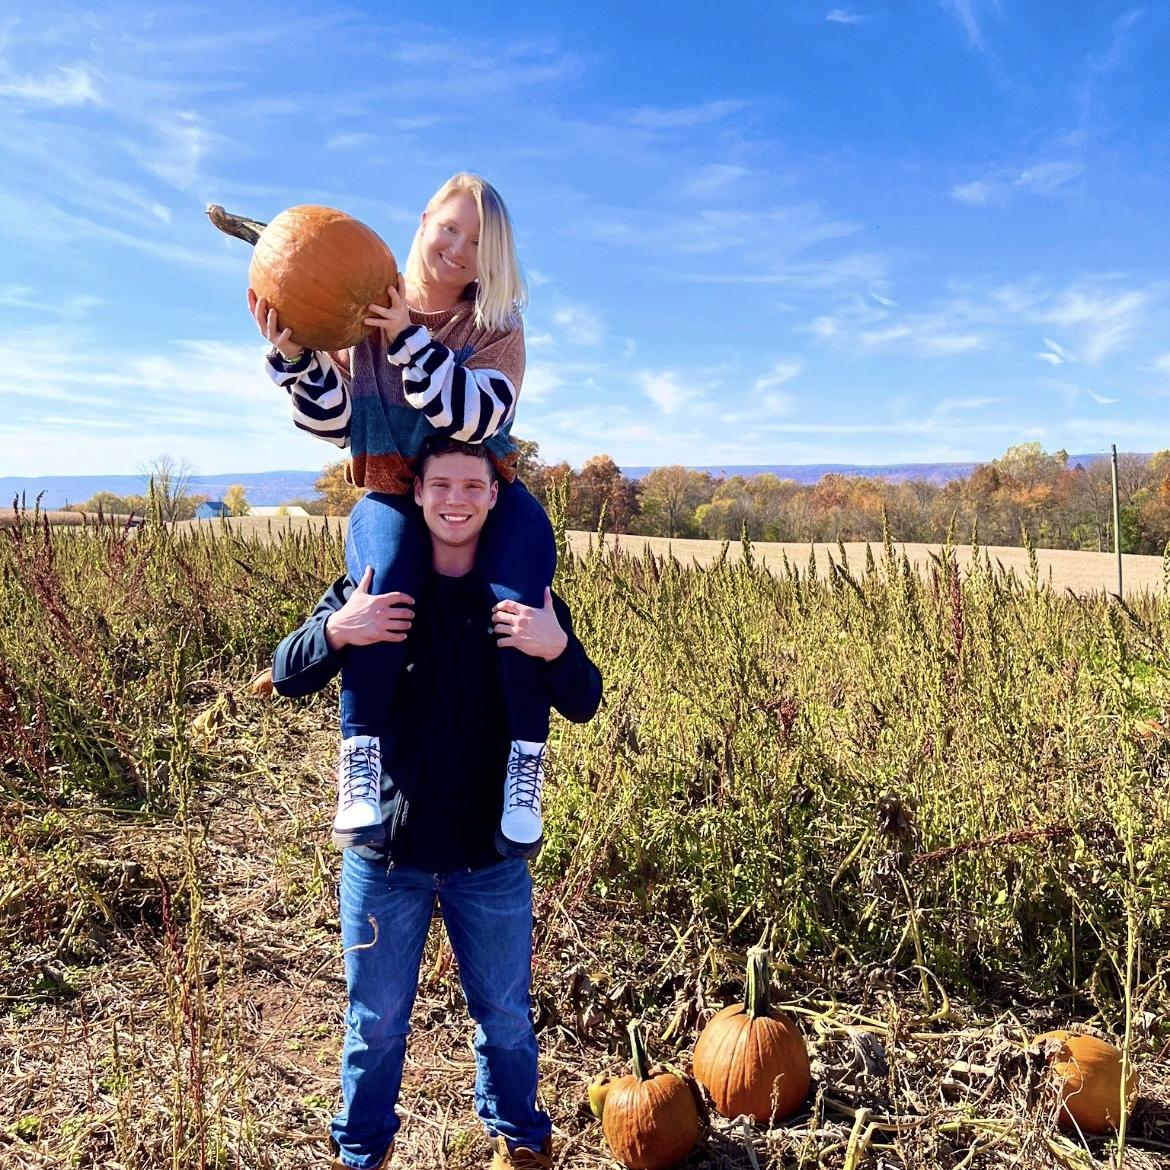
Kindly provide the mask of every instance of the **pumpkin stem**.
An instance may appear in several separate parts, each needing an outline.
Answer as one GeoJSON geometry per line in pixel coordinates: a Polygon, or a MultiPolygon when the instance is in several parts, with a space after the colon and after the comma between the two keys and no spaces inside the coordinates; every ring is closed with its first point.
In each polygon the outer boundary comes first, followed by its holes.
{"type": "Polygon", "coordinates": [[[745,1012],[753,1018],[770,1016],[768,951],[762,947],[752,947],[748,953],[747,974],[744,1003],[745,1012]]]}
{"type": "Polygon", "coordinates": [[[224,233],[240,239],[254,246],[267,224],[227,212],[221,205],[209,204],[206,209],[206,213],[214,226],[224,233]]]}
{"type": "Polygon", "coordinates": [[[647,1062],[647,1055],[637,1020],[632,1020],[628,1026],[628,1031],[631,1048],[634,1077],[640,1082],[646,1081],[648,1077],[647,1062]]]}

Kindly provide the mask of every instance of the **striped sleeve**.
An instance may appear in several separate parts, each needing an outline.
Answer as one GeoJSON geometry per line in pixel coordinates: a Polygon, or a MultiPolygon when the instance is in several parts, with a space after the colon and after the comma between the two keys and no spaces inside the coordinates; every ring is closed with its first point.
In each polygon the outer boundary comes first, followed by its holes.
{"type": "Polygon", "coordinates": [[[272,380],[289,394],[292,419],[297,427],[337,447],[349,447],[351,412],[348,375],[324,352],[305,351],[295,363],[287,364],[274,348],[267,356],[266,368],[272,380]]]}
{"type": "Polygon", "coordinates": [[[470,443],[480,443],[495,435],[513,419],[518,391],[512,380],[499,369],[471,367],[457,362],[452,350],[433,339],[425,326],[414,325],[392,341],[387,357],[391,363],[403,367],[403,393],[408,404],[423,413],[437,433],[470,443]]]}

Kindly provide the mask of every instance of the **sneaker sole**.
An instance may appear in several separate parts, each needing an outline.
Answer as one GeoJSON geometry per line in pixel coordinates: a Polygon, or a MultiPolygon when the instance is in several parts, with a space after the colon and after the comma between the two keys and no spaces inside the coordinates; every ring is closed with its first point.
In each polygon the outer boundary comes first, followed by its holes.
{"type": "Polygon", "coordinates": [[[509,840],[498,827],[495,834],[495,846],[498,853],[502,856],[510,859],[531,860],[536,858],[542,849],[543,841],[543,834],[535,842],[521,843],[509,840]]]}
{"type": "Polygon", "coordinates": [[[376,847],[384,845],[386,840],[386,833],[384,824],[346,831],[332,830],[331,835],[332,844],[340,850],[357,846],[376,847]]]}

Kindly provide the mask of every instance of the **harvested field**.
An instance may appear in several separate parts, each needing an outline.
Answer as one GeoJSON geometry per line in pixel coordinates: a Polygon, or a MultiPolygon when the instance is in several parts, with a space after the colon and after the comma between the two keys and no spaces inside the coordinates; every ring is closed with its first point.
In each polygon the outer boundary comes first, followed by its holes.
{"type": "MultiPolygon", "coordinates": [[[[1117,592],[1117,560],[1115,554],[1066,550],[1036,549],[1040,581],[1057,590],[1083,594],[1096,591],[1117,592]]],[[[345,518],[286,518],[273,520],[247,517],[228,520],[183,521],[176,528],[224,529],[245,537],[276,538],[282,531],[307,532],[327,526],[344,532],[345,518]]],[[[648,547],[657,557],[670,555],[687,564],[710,565],[721,556],[722,542],[621,535],[605,539],[635,554],[648,547]]],[[[828,574],[830,559],[840,560],[838,544],[753,543],[754,557],[771,568],[779,569],[785,561],[802,569],[808,566],[811,551],[815,556],[819,574],[828,574]]],[[[1162,593],[1165,588],[1163,558],[1153,556],[1123,554],[1122,571],[1125,593],[1162,593]]],[[[996,565],[1016,573],[1021,580],[1029,579],[1029,551],[1023,547],[994,546],[979,549],[996,565]]],[[[942,546],[894,542],[895,549],[906,554],[914,568],[926,571],[942,546]]],[[[864,564],[866,544],[848,541],[843,545],[849,564],[855,568],[864,564]]],[[[593,533],[571,532],[568,537],[575,552],[583,553],[598,539],[593,533]]],[[[972,552],[971,545],[956,545],[954,552],[963,571],[968,568],[972,552]]],[[[735,561],[743,554],[740,544],[731,543],[726,555],[735,561]]]]}
{"type": "MultiPolygon", "coordinates": [[[[794,1118],[769,1126],[724,1119],[684,1165],[732,1170],[1081,1170],[1116,1165],[1155,1170],[1170,1152],[1170,619],[1161,596],[1139,591],[1123,606],[1092,588],[1083,596],[1039,588],[985,560],[917,575],[897,549],[849,556],[850,572],[807,571],[808,550],[764,573],[760,551],[703,566],[644,558],[628,539],[600,550],[583,535],[562,558],[558,586],[606,680],[607,704],[590,725],[555,724],[543,854],[536,865],[535,1007],[542,1061],[541,1102],[554,1119],[558,1167],[613,1167],[583,1090],[595,1072],[626,1070],[625,1024],[643,1019],[654,1056],[685,1067],[705,1019],[742,995],[745,950],[763,938],[772,950],[774,998],[797,1018],[813,1060],[814,1092],[794,1118]],[[1124,1044],[1142,1085],[1124,1140],[1062,1133],[1036,1033],[1072,1025],[1124,1044]]],[[[338,856],[326,846],[337,735],[335,692],[297,703],[251,696],[247,683],[340,565],[338,524],[251,522],[227,540],[219,522],[155,529],[8,530],[0,546],[0,742],[0,1152],[14,1168],[288,1170],[327,1164],[321,1139],[335,1106],[344,1003],[336,904],[338,856]]],[[[423,958],[395,1166],[481,1167],[489,1153],[472,1105],[471,1029],[450,948],[436,923],[423,958]]]]}

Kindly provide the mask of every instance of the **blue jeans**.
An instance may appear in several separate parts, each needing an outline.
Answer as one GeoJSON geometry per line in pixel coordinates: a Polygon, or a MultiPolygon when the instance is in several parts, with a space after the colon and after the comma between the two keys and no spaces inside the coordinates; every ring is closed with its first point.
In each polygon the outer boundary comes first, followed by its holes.
{"type": "MultiPolygon", "coordinates": [[[[546,512],[519,480],[511,484],[500,483],[498,501],[489,516],[479,541],[476,566],[498,600],[516,600],[535,607],[543,606],[545,587],[551,584],[556,564],[555,540],[546,512]]],[[[371,592],[401,591],[419,600],[431,570],[430,537],[420,510],[409,496],[370,492],[354,506],[349,519],[346,542],[347,571],[354,582],[359,581],[367,564],[375,568],[371,592]]],[[[406,658],[406,643],[381,643],[348,649],[342,665],[340,718],[342,738],[360,734],[381,736],[389,694],[406,658]]],[[[504,699],[510,722],[510,738],[544,742],[549,732],[549,708],[540,677],[541,661],[510,647],[499,652],[504,699]]]]}
{"type": "Polygon", "coordinates": [[[536,1108],[538,1049],[530,1014],[532,923],[532,884],[526,862],[510,859],[479,869],[435,875],[407,867],[385,868],[346,849],[342,855],[340,914],[349,1004],[341,1065],[342,1108],[332,1122],[332,1133],[344,1164],[361,1170],[378,1165],[400,1126],[395,1109],[400,1089],[410,1015],[416,993],[419,967],[436,899],[454,952],[466,1001],[476,1025],[474,1040],[476,1059],[475,1106],[490,1136],[503,1136],[509,1143],[538,1148],[551,1131],[550,1117],[536,1108]],[[350,949],[374,941],[371,915],[377,922],[377,943],[367,949],[350,949]]]}

